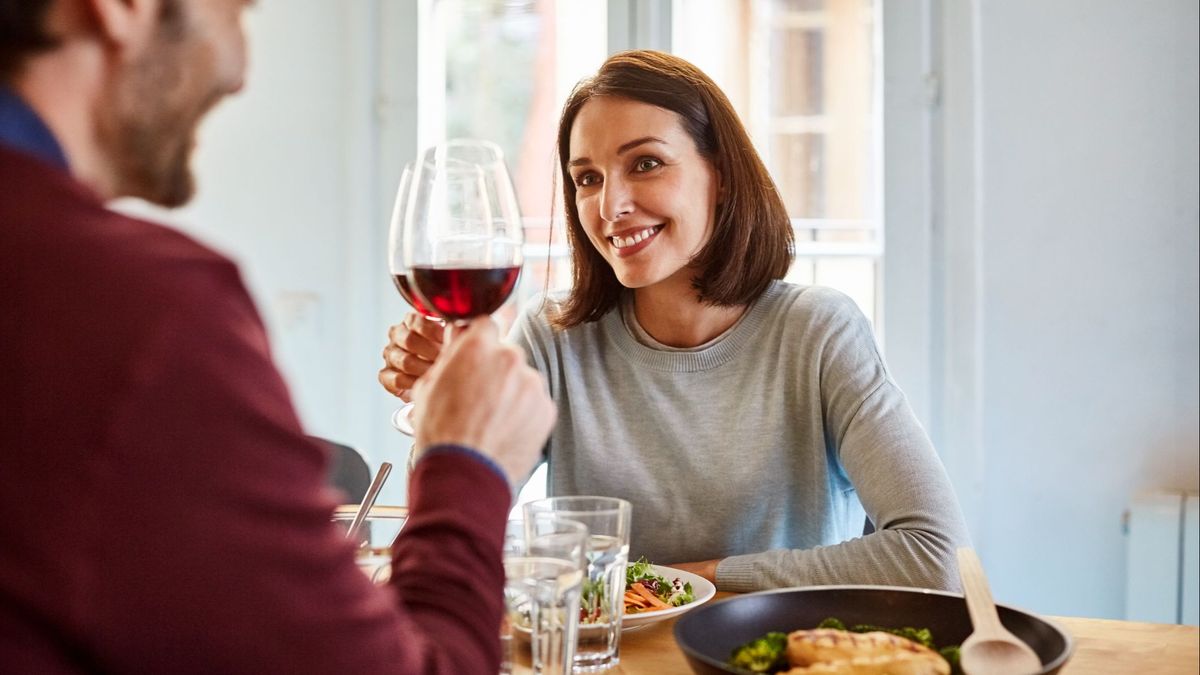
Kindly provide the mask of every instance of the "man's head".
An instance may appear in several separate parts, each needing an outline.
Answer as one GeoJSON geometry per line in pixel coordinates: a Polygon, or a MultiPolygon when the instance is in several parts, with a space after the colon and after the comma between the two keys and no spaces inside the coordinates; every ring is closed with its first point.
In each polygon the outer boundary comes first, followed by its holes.
{"type": "MultiPolygon", "coordinates": [[[[24,80],[44,74],[33,66],[39,60],[52,59],[82,45],[101,81],[90,98],[82,102],[87,128],[82,135],[104,169],[100,182],[105,197],[133,196],[166,206],[178,206],[188,201],[195,189],[189,163],[199,122],[218,101],[241,88],[246,64],[245,41],[240,18],[251,0],[0,0],[0,34],[7,40],[0,54],[0,76],[20,89],[24,80]],[[11,33],[14,40],[12,48],[7,43],[11,33]]],[[[55,87],[54,81],[35,83],[39,87],[55,87]]],[[[84,58],[69,62],[85,67],[84,58]]],[[[71,147],[66,148],[75,169],[71,147]]]]}

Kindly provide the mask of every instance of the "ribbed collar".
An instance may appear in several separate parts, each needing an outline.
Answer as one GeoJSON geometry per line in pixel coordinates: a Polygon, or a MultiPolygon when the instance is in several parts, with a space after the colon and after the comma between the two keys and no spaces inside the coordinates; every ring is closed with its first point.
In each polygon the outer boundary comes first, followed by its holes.
{"type": "Polygon", "coordinates": [[[619,307],[609,312],[600,320],[601,328],[623,356],[636,365],[664,372],[696,372],[714,369],[727,363],[739,354],[746,345],[756,338],[760,328],[769,316],[777,298],[782,291],[781,282],[775,281],[751,304],[746,313],[726,336],[710,347],[694,351],[664,351],[642,344],[632,335],[622,319],[619,307]]]}
{"type": "Polygon", "coordinates": [[[38,158],[65,170],[69,168],[68,159],[51,131],[33,109],[13,91],[7,87],[0,85],[0,143],[38,158]]]}

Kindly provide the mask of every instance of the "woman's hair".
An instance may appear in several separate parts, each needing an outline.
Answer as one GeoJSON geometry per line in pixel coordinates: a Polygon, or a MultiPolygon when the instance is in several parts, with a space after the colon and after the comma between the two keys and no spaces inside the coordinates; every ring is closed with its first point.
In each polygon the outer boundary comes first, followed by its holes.
{"type": "Polygon", "coordinates": [[[711,238],[690,263],[698,271],[693,285],[702,301],[721,307],[748,304],[766,290],[772,280],[783,278],[793,260],[794,236],[783,201],[727,97],[707,75],[683,59],[657,51],[638,50],[619,53],[607,59],[595,76],[579,82],[565,104],[559,124],[557,143],[567,227],[573,266],[573,283],[569,296],[550,319],[560,330],[598,319],[617,305],[623,288],[608,262],[596,250],[583,229],[575,201],[577,189],[568,171],[571,129],[580,110],[592,98],[610,96],[634,100],[675,112],[700,153],[717,171],[721,182],[711,238]]]}

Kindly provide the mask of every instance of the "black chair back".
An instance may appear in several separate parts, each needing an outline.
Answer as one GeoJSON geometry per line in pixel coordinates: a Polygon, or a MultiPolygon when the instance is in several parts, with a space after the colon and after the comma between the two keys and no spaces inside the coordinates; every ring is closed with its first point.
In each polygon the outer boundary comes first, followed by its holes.
{"type": "Polygon", "coordinates": [[[359,503],[365,495],[371,481],[370,469],[363,455],[355,448],[320,437],[312,436],[312,438],[325,446],[330,451],[330,460],[327,483],[341,490],[345,495],[344,503],[359,503]]]}

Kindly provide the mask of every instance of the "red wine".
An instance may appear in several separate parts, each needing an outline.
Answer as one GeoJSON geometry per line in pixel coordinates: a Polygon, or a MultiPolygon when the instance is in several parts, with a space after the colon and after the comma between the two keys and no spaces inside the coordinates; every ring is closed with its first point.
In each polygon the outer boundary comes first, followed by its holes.
{"type": "Polygon", "coordinates": [[[435,316],[426,306],[422,300],[412,289],[406,275],[392,275],[393,280],[397,289],[406,302],[415,310],[423,315],[430,317],[435,316]]]}
{"type": "Polygon", "coordinates": [[[447,320],[468,319],[489,314],[497,310],[507,299],[515,286],[520,270],[519,266],[491,268],[425,267],[415,266],[410,269],[411,280],[420,297],[428,301],[430,309],[437,315],[447,320]]]}

